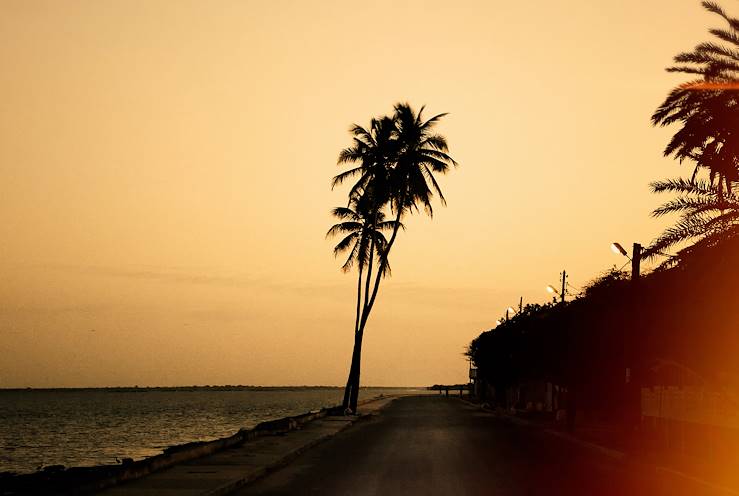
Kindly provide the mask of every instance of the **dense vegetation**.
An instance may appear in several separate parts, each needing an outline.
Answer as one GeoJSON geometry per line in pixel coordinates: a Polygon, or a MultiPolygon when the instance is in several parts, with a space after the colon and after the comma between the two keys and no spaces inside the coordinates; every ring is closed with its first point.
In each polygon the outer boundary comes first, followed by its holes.
{"type": "Polygon", "coordinates": [[[478,370],[478,375],[499,392],[528,379],[562,385],[576,393],[582,407],[615,409],[624,402],[627,367],[630,382],[638,386],[653,384],[692,384],[715,388],[739,389],[739,361],[735,360],[739,344],[736,286],[739,281],[739,199],[736,192],[739,175],[739,142],[736,134],[739,123],[739,19],[731,18],[715,3],[703,2],[704,8],[720,17],[727,27],[709,30],[719,40],[700,44],[692,51],[679,54],[668,71],[692,74],[700,77],[673,89],[651,118],[654,125],[675,125],[679,127],[663,153],[694,166],[690,177],[653,182],[653,192],[678,195],[652,212],[656,216],[680,213],[679,219],[644,250],[643,258],[667,257],[656,271],[632,281],[628,274],[613,270],[592,282],[580,297],[569,303],[527,306],[517,315],[475,338],[467,351],[478,370]],[[681,248],[676,255],[665,255],[665,250],[681,248]]]}

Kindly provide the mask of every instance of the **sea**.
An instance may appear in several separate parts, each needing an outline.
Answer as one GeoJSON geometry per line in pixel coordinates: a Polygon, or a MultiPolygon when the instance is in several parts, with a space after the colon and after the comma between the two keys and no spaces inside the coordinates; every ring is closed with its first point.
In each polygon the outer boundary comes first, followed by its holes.
{"type": "MultiPolygon", "coordinates": [[[[261,422],[298,414],[340,404],[343,397],[343,389],[332,387],[255,387],[221,386],[215,387],[162,388],[44,389],[0,390],[0,472],[30,473],[52,465],[71,467],[113,464],[124,458],[140,459],[161,453],[164,448],[193,441],[207,441],[231,435],[241,428],[252,428],[261,422]]],[[[424,388],[363,388],[360,392],[360,400],[386,395],[424,393],[424,388]]]]}

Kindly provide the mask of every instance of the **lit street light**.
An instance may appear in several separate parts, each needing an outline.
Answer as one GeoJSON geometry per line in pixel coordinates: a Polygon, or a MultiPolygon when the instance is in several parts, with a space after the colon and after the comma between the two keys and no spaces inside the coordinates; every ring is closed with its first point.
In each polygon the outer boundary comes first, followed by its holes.
{"type": "Polygon", "coordinates": [[[635,281],[639,278],[640,274],[640,264],[642,248],[641,244],[635,242],[633,245],[632,257],[629,257],[628,252],[617,242],[611,243],[611,248],[614,253],[623,255],[632,262],[632,280],[635,281]]]}
{"type": "Polygon", "coordinates": [[[559,292],[555,287],[551,285],[547,285],[546,290],[551,294],[555,294],[560,297],[561,301],[564,303],[567,290],[566,289],[566,285],[567,275],[564,269],[561,274],[561,282],[562,288],[559,292]]]}
{"type": "Polygon", "coordinates": [[[507,307],[505,311],[505,321],[508,321],[509,319],[510,314],[516,315],[522,311],[523,307],[523,297],[521,297],[519,301],[519,306],[518,311],[513,307],[511,306],[507,307]]]}
{"type": "Polygon", "coordinates": [[[628,254],[624,248],[617,242],[615,242],[611,244],[611,250],[616,254],[620,254],[628,258],[630,258],[628,254]]]}

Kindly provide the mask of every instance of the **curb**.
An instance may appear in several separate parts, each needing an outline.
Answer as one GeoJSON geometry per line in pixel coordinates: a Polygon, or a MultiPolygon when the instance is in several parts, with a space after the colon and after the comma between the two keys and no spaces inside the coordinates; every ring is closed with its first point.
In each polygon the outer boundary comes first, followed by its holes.
{"type": "MultiPolygon", "coordinates": [[[[461,401],[485,411],[495,414],[495,418],[520,426],[533,427],[537,428],[541,431],[569,442],[580,446],[612,459],[624,461],[628,459],[626,453],[577,438],[573,435],[547,428],[526,420],[509,415],[501,415],[481,405],[462,398],[461,401]]],[[[641,462],[635,462],[636,465],[643,469],[664,473],[677,477],[685,479],[715,491],[728,495],[739,496],[739,491],[717,484],[716,484],[671,468],[657,465],[651,465],[641,462]]]]}
{"type": "Polygon", "coordinates": [[[313,447],[331,438],[354,424],[358,419],[352,421],[335,433],[325,435],[293,450],[271,464],[261,467],[241,478],[231,481],[211,490],[201,493],[204,496],[223,496],[231,493],[250,483],[255,481],[280,468],[284,467],[301,454],[313,447]]]}
{"type": "Polygon", "coordinates": [[[662,472],[681,478],[685,479],[710,489],[724,494],[736,496],[739,495],[739,491],[723,486],[712,483],[691,475],[667,467],[659,466],[652,466],[651,468],[658,472],[662,472]]]}
{"type": "MultiPolygon", "coordinates": [[[[359,422],[367,419],[385,408],[398,398],[392,398],[388,403],[377,410],[373,412],[358,415],[336,432],[328,434],[309,442],[287,453],[275,462],[259,468],[252,472],[238,479],[230,481],[220,486],[200,494],[203,496],[224,496],[233,492],[287,465],[296,458],[310,449],[330,439],[359,422]]],[[[360,404],[368,404],[376,399],[368,400],[360,404]]]]}
{"type": "Polygon", "coordinates": [[[583,440],[569,434],[561,432],[548,428],[544,428],[543,431],[551,435],[568,441],[572,443],[596,452],[604,456],[617,460],[623,460],[627,458],[626,453],[610,448],[605,447],[588,441],[583,440]]]}

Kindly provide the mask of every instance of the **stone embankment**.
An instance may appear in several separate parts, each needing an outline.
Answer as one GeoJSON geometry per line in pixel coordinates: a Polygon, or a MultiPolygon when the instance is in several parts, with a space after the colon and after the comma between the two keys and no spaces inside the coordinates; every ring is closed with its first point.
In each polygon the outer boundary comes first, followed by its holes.
{"type": "Polygon", "coordinates": [[[231,436],[211,441],[187,443],[165,449],[162,454],[136,461],[126,459],[119,465],[66,468],[54,465],[34,474],[20,475],[0,474],[0,496],[30,494],[90,494],[102,492],[107,495],[162,494],[173,492],[180,494],[225,494],[284,464],[310,447],[332,436],[367,415],[372,414],[392,401],[394,397],[382,397],[363,402],[359,417],[344,416],[340,407],[325,408],[321,410],[261,423],[252,429],[242,429],[231,436]]]}

